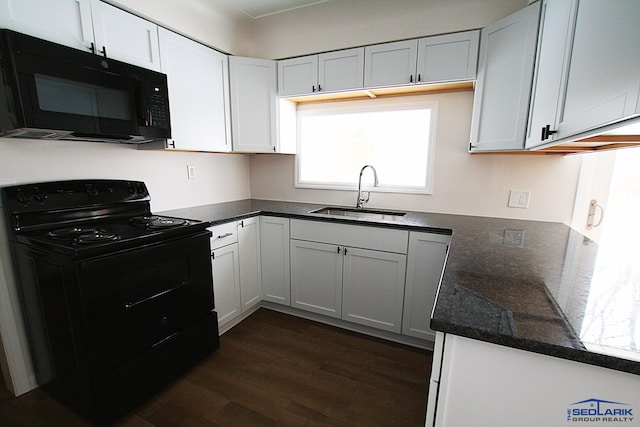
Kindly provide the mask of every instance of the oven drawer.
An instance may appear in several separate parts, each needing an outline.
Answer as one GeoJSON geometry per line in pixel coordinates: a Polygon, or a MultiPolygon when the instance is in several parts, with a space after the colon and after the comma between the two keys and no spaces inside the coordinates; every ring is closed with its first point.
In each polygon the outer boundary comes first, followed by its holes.
{"type": "Polygon", "coordinates": [[[82,313],[80,330],[84,332],[81,338],[86,344],[88,366],[91,372],[96,372],[116,365],[154,346],[209,314],[214,308],[208,232],[198,234],[100,257],[81,262],[79,268],[78,311],[82,313]]]}
{"type": "Polygon", "coordinates": [[[211,243],[211,251],[221,247],[237,242],[237,224],[235,221],[227,223],[214,226],[208,229],[212,232],[211,243]]]}

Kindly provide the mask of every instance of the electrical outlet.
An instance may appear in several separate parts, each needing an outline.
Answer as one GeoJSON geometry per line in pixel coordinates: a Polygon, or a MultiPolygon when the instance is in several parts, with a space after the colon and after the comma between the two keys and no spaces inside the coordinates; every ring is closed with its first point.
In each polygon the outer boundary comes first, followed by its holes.
{"type": "Polygon", "coordinates": [[[508,207],[517,208],[521,208],[526,209],[529,207],[529,203],[531,192],[529,191],[520,191],[510,190],[509,196],[508,207]]]}
{"type": "Polygon", "coordinates": [[[520,230],[504,229],[504,238],[503,242],[505,245],[512,246],[524,247],[524,236],[525,230],[520,230]]]}
{"type": "Polygon", "coordinates": [[[188,180],[189,179],[195,179],[195,166],[191,165],[187,165],[188,180]]]}

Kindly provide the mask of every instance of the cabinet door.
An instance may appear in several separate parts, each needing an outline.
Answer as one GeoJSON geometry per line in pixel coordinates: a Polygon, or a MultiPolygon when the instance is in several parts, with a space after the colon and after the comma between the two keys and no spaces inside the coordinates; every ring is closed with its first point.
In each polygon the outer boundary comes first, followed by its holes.
{"type": "Polygon", "coordinates": [[[276,86],[276,61],[229,56],[231,109],[232,141],[233,150],[240,152],[276,152],[276,139],[277,101],[276,86]]]}
{"type": "Polygon", "coordinates": [[[241,314],[240,284],[238,252],[238,244],[234,243],[212,251],[212,265],[215,309],[218,316],[219,327],[222,327],[241,314]]]}
{"type": "Polygon", "coordinates": [[[262,282],[261,275],[259,217],[249,218],[238,222],[238,244],[240,275],[240,292],[242,304],[242,312],[244,312],[260,302],[262,297],[262,282]]]}
{"type": "Polygon", "coordinates": [[[231,151],[229,98],[228,89],[228,67],[227,56],[205,46],[160,27],[159,32],[162,61],[162,72],[167,75],[170,105],[173,142],[174,148],[182,150],[209,151],[231,151]]]}
{"type": "Polygon", "coordinates": [[[318,55],[318,91],[333,91],[353,89],[360,89],[363,87],[364,69],[364,48],[355,48],[332,52],[318,55]]]}
{"type": "Polygon", "coordinates": [[[278,94],[282,96],[301,95],[314,93],[318,91],[318,55],[307,56],[278,61],[278,94]]]}
{"type": "Polygon", "coordinates": [[[615,122],[640,113],[640,2],[636,0],[613,0],[604,2],[596,0],[580,0],[578,6],[563,113],[558,128],[558,138],[569,136],[615,122]]]}
{"type": "Polygon", "coordinates": [[[91,0],[91,8],[96,49],[108,57],[149,69],[160,71],[160,59],[158,39],[158,29],[157,25],[103,2],[99,0],[91,0]]]}
{"type": "Polygon", "coordinates": [[[290,306],[291,302],[290,296],[291,292],[290,274],[289,237],[289,218],[284,218],[264,216],[260,218],[261,246],[262,290],[262,300],[290,306]]]}
{"type": "Polygon", "coordinates": [[[365,47],[365,64],[364,87],[372,87],[398,85],[403,85],[416,82],[417,46],[417,40],[407,40],[398,42],[388,43],[365,47]]]}
{"type": "Polygon", "coordinates": [[[93,31],[91,19],[91,9],[90,0],[50,0],[46,1],[36,0],[0,0],[0,28],[5,28],[74,48],[90,51],[93,40],[93,31]]]}
{"type": "Polygon", "coordinates": [[[450,236],[415,232],[410,232],[409,244],[403,318],[402,329],[403,334],[434,341],[436,332],[430,329],[430,317],[446,258],[450,236]]]}
{"type": "Polygon", "coordinates": [[[342,277],[343,263],[342,248],[336,245],[296,240],[291,239],[290,243],[291,259],[291,306],[305,310],[337,318],[341,318],[342,290],[342,277]]]}
{"type": "Polygon", "coordinates": [[[479,30],[424,38],[419,40],[418,47],[417,81],[421,83],[428,83],[464,80],[472,80],[476,78],[479,41],[479,30]]]}
{"type": "Polygon", "coordinates": [[[540,4],[537,2],[482,30],[477,81],[474,99],[471,133],[471,143],[470,147],[472,151],[523,150],[527,123],[538,29],[540,4]]]}
{"type": "Polygon", "coordinates": [[[341,319],[397,333],[401,332],[402,310],[406,264],[406,255],[346,247],[344,253],[343,298],[341,319]]]}
{"type": "Polygon", "coordinates": [[[557,126],[557,116],[566,78],[566,68],[568,64],[568,48],[572,17],[575,11],[576,0],[543,0],[541,7],[541,29],[538,43],[527,133],[525,147],[530,148],[553,141],[558,134],[543,134],[543,129],[549,126],[549,130],[555,130],[557,126]]]}

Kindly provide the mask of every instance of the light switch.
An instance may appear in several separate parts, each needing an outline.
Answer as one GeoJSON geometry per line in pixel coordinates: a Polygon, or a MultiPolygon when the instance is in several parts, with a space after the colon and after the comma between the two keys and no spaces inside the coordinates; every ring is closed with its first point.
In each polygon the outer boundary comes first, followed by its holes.
{"type": "Polygon", "coordinates": [[[509,196],[508,207],[516,208],[520,208],[527,209],[529,206],[530,195],[530,191],[519,191],[511,190],[509,196]]]}
{"type": "Polygon", "coordinates": [[[195,179],[195,166],[191,165],[187,165],[188,179],[195,179]]]}

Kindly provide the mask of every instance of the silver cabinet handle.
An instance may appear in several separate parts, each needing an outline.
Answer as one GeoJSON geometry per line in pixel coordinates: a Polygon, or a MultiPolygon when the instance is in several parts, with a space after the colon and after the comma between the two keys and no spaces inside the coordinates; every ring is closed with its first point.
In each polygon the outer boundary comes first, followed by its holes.
{"type": "Polygon", "coordinates": [[[594,199],[590,201],[590,205],[587,222],[586,228],[589,229],[595,228],[601,225],[604,215],[604,208],[596,202],[598,201],[594,199]],[[598,210],[600,211],[600,217],[598,221],[594,223],[595,218],[598,210]]]}
{"type": "Polygon", "coordinates": [[[233,235],[234,234],[230,232],[228,233],[227,233],[223,235],[219,235],[218,234],[217,239],[222,239],[233,235]]]}

